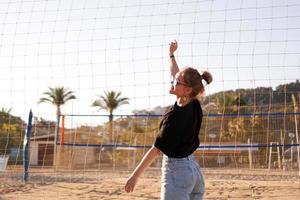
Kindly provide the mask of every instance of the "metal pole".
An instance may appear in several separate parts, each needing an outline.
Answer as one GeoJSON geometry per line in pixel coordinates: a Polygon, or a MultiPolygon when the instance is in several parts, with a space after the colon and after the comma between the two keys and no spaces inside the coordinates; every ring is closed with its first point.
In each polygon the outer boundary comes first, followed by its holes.
{"type": "Polygon", "coordinates": [[[27,182],[29,177],[29,171],[28,173],[29,163],[29,156],[30,138],[32,126],[32,119],[33,115],[31,110],[30,109],[29,115],[27,128],[26,133],[24,137],[23,150],[23,158],[24,172],[23,181],[27,182]]]}

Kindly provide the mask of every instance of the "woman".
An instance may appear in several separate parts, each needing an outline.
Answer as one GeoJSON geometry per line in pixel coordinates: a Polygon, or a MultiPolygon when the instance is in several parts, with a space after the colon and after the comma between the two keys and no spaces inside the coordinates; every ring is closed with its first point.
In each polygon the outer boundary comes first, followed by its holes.
{"type": "Polygon", "coordinates": [[[212,77],[210,73],[205,71],[201,76],[195,68],[185,68],[179,71],[174,55],[177,48],[177,41],[173,41],[170,45],[169,51],[170,55],[170,69],[173,80],[169,92],[177,97],[175,104],[164,114],[160,126],[159,133],[152,148],[147,152],[139,164],[128,179],[125,188],[125,192],[132,192],[140,176],[147,167],[158,157],[162,151],[163,155],[161,186],[161,199],[166,200],[186,200],[193,199],[198,200],[203,198],[204,190],[204,179],[200,168],[192,154],[199,147],[199,134],[202,118],[202,110],[197,97],[204,95],[203,79],[208,84],[212,81],[212,77]]]}

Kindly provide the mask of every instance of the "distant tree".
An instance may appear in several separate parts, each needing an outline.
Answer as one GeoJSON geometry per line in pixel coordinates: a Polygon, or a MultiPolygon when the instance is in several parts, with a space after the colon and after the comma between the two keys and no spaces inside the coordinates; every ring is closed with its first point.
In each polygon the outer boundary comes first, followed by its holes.
{"type": "Polygon", "coordinates": [[[121,96],[121,92],[111,91],[105,91],[104,94],[99,96],[99,99],[95,100],[92,104],[92,106],[97,107],[98,107],[101,109],[103,109],[109,112],[109,122],[110,130],[109,130],[111,137],[111,141],[114,142],[114,138],[112,130],[113,124],[113,114],[114,110],[115,110],[122,105],[129,104],[129,98],[121,96]]]}
{"type": "Polygon", "coordinates": [[[244,101],[246,100],[241,99],[243,98],[237,97],[233,100],[232,104],[236,106],[244,106],[248,104],[244,101]]]}
{"type": "Polygon", "coordinates": [[[49,87],[49,91],[42,93],[46,96],[41,98],[40,97],[39,103],[49,103],[55,106],[56,106],[56,114],[58,117],[61,113],[61,106],[63,105],[70,100],[75,99],[76,99],[76,96],[74,95],[74,91],[69,91],[68,88],[60,87],[55,87],[53,88],[49,87]]]}
{"type": "Polygon", "coordinates": [[[4,154],[5,155],[9,154],[12,148],[19,149],[20,149],[23,143],[24,131],[25,126],[26,128],[26,124],[20,117],[14,116],[10,114],[11,108],[9,109],[3,109],[3,107],[0,111],[0,154],[4,154]]]}
{"type": "Polygon", "coordinates": [[[34,121],[33,125],[34,127],[32,131],[32,135],[36,136],[47,135],[50,133],[48,132],[52,133],[55,132],[56,125],[56,121],[52,121],[46,120],[42,118],[34,117],[34,121]]]}
{"type": "Polygon", "coordinates": [[[242,98],[238,96],[237,97],[236,96],[232,102],[231,102],[235,112],[237,112],[244,113],[246,110],[247,102],[242,98]]]}
{"type": "Polygon", "coordinates": [[[220,93],[216,96],[216,104],[221,112],[228,113],[232,113],[233,111],[234,99],[235,97],[233,92],[232,91],[228,91],[230,92],[220,93]]]}
{"type": "MultiPolygon", "coordinates": [[[[286,84],[278,85],[275,90],[271,87],[260,87],[244,89],[231,90],[218,92],[206,97],[206,100],[204,101],[204,105],[210,102],[214,102],[218,105],[221,110],[227,111],[227,107],[229,107],[232,102],[237,95],[244,100],[247,106],[259,106],[281,104],[285,103],[292,104],[291,94],[295,94],[296,99],[299,103],[300,99],[300,83],[298,79],[294,82],[288,83],[286,84]]],[[[230,112],[230,108],[228,111],[230,112]]]]}
{"type": "Polygon", "coordinates": [[[0,113],[4,113],[9,114],[11,113],[12,108],[10,108],[2,107],[0,111],[0,113]]]}

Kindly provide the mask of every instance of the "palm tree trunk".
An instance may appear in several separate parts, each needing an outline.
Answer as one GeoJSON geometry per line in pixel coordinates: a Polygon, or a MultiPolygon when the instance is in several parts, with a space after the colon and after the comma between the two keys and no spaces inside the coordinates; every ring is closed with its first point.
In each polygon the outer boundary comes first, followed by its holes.
{"type": "Polygon", "coordinates": [[[59,105],[57,106],[56,115],[57,117],[61,115],[61,110],[59,105]]]}
{"type": "MultiPolygon", "coordinates": [[[[115,144],[115,139],[113,131],[113,116],[112,112],[110,112],[109,119],[109,130],[111,137],[111,143],[114,144],[115,144]]],[[[112,161],[113,169],[115,169],[115,163],[116,165],[115,160],[115,155],[116,157],[115,149],[116,148],[112,147],[112,161]]]]}
{"type": "Polygon", "coordinates": [[[109,118],[109,131],[111,138],[111,143],[114,143],[114,139],[113,128],[113,117],[112,113],[110,113],[109,118]]]}
{"type": "Polygon", "coordinates": [[[56,170],[58,166],[59,166],[61,162],[60,163],[61,158],[60,153],[61,149],[58,149],[57,145],[59,130],[59,119],[61,112],[60,107],[61,106],[57,105],[56,116],[57,121],[55,131],[56,129],[54,138],[54,159],[53,157],[54,164],[53,162],[54,166],[55,171],[56,170]]]}

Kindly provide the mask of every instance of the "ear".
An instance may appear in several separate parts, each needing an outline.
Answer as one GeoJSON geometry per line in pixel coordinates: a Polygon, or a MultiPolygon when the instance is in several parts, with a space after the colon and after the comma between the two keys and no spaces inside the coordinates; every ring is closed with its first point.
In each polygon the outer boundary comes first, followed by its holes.
{"type": "Polygon", "coordinates": [[[187,96],[190,96],[192,92],[192,88],[190,87],[185,87],[185,94],[187,94],[187,96]]]}

